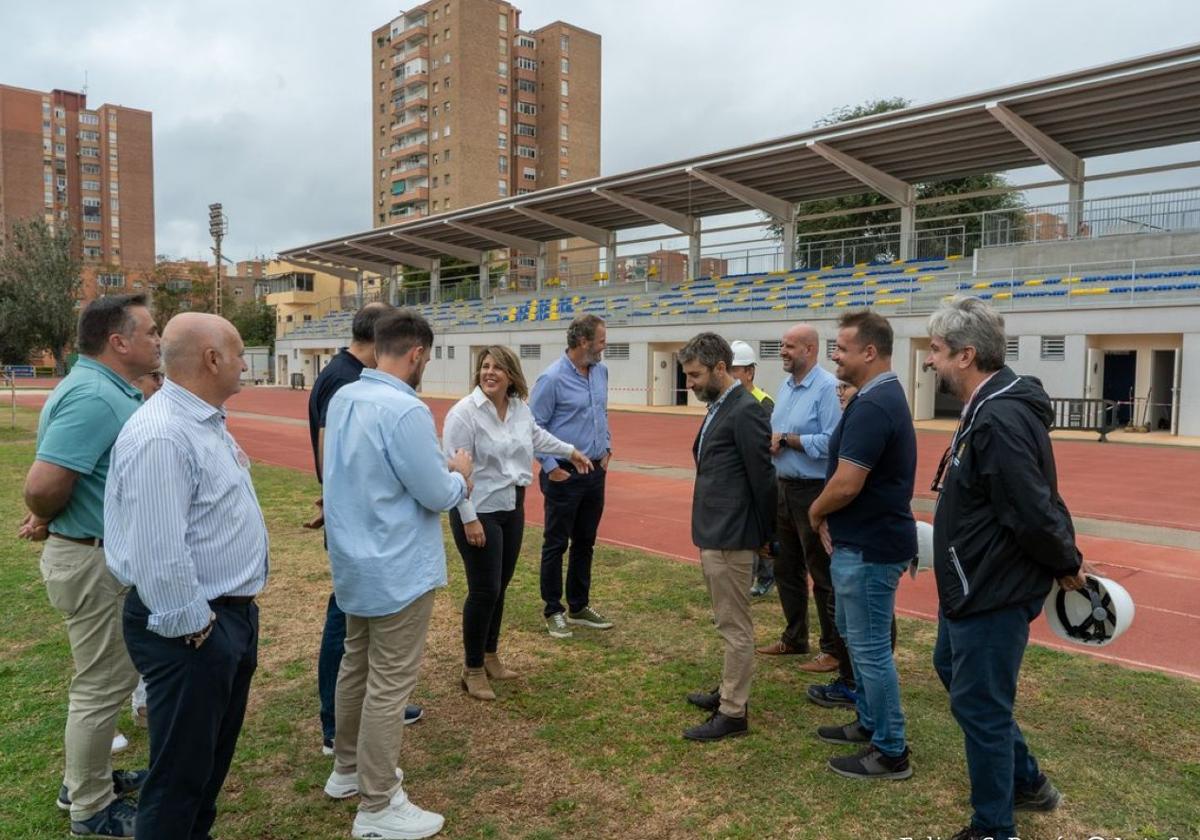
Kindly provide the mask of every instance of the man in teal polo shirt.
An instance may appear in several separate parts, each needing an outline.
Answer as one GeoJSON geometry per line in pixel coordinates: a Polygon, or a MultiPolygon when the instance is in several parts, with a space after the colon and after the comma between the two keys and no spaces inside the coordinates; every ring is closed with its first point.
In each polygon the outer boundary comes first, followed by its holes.
{"type": "Polygon", "coordinates": [[[132,837],[136,809],[124,796],[141,787],[145,772],[112,772],[111,747],[119,712],[138,680],[123,641],[122,613],[125,590],[105,567],[103,502],[111,448],[124,424],[142,403],[142,393],[130,382],[159,367],[159,335],[143,294],[100,297],[85,308],[78,324],[79,360],[50,396],[39,418],[36,458],[25,480],[24,497],[29,511],[21,526],[20,537],[46,542],[40,566],[50,603],[64,615],[74,663],[65,736],[64,792],[59,793],[59,806],[70,809],[72,833],[78,836],[132,837]]]}

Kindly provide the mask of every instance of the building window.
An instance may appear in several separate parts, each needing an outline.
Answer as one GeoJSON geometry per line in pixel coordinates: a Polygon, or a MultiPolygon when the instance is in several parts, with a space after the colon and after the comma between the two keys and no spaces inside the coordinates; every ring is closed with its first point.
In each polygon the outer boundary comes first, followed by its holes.
{"type": "Polygon", "coordinates": [[[561,71],[563,75],[568,74],[569,70],[569,60],[566,58],[561,58],[561,71]]]}
{"type": "Polygon", "coordinates": [[[759,340],[759,360],[770,360],[779,358],[779,354],[781,342],[778,340],[759,340]]]}
{"type": "MultiPolygon", "coordinates": [[[[508,77],[508,66],[507,62],[502,61],[498,63],[498,75],[502,77],[508,77]]],[[[506,94],[508,90],[504,90],[503,93],[506,94]]]]}
{"type": "Polygon", "coordinates": [[[518,79],[517,86],[519,91],[530,93],[537,93],[537,86],[534,81],[525,79],[518,79]]]}
{"type": "Polygon", "coordinates": [[[569,37],[565,34],[560,36],[560,51],[565,54],[569,52],[569,37]]]}
{"type": "MultiPolygon", "coordinates": [[[[443,182],[445,186],[449,186],[451,182],[451,173],[445,173],[443,182]]],[[[447,159],[449,156],[449,151],[447,151],[447,159]]]]}
{"type": "Polygon", "coordinates": [[[526,102],[519,101],[517,104],[517,111],[522,114],[531,115],[536,115],[537,112],[537,108],[535,104],[526,102]]]}
{"type": "Polygon", "coordinates": [[[436,175],[432,177],[432,186],[433,188],[437,188],[439,184],[439,179],[436,175]]]}
{"type": "Polygon", "coordinates": [[[124,275],[120,274],[104,273],[97,274],[97,282],[98,286],[109,288],[116,287],[124,287],[125,283],[124,275]]]}
{"type": "Polygon", "coordinates": [[[435,81],[432,85],[432,92],[436,94],[437,93],[439,92],[439,83],[435,81]]]}
{"type": "Polygon", "coordinates": [[[432,44],[436,46],[437,45],[439,44],[439,35],[435,32],[432,37],[432,44]]]}
{"type": "Polygon", "coordinates": [[[604,351],[604,356],[608,361],[629,360],[630,356],[630,344],[626,342],[624,343],[609,343],[604,351]]]}
{"type": "Polygon", "coordinates": [[[516,133],[521,136],[532,137],[536,137],[536,127],[531,125],[518,123],[516,129],[516,133]]]}
{"type": "Polygon", "coordinates": [[[447,351],[447,359],[451,360],[455,359],[455,346],[451,345],[446,347],[447,351]]]}
{"type": "Polygon", "coordinates": [[[522,174],[523,179],[527,181],[536,181],[536,169],[531,167],[523,167],[522,174]]]}
{"type": "Polygon", "coordinates": [[[518,146],[517,151],[518,156],[531,159],[536,159],[536,149],[526,146],[518,146]]]}
{"type": "Polygon", "coordinates": [[[517,68],[529,71],[537,71],[537,62],[533,59],[522,57],[518,57],[516,62],[517,68]]]}
{"type": "Polygon", "coordinates": [[[507,125],[508,119],[508,113],[506,109],[499,109],[498,116],[499,124],[503,126],[507,125]]]}
{"type": "Polygon", "coordinates": [[[442,359],[442,347],[438,344],[435,348],[435,359],[442,359]]]}
{"type": "Polygon", "coordinates": [[[507,174],[508,168],[508,158],[504,155],[500,155],[498,158],[498,170],[499,174],[507,174]]]}
{"type": "Polygon", "coordinates": [[[536,49],[536,42],[530,37],[521,35],[517,39],[517,45],[519,48],[530,49],[536,49]]]}
{"type": "Polygon", "coordinates": [[[498,195],[505,198],[508,194],[508,184],[506,180],[500,179],[502,180],[498,180],[498,195]]]}
{"type": "Polygon", "coordinates": [[[564,123],[565,124],[560,124],[560,140],[569,140],[569,132],[568,125],[564,123]]]}
{"type": "Polygon", "coordinates": [[[568,169],[564,168],[560,168],[560,179],[565,180],[569,178],[569,173],[568,169]]]}
{"type": "Polygon", "coordinates": [[[826,359],[832,359],[837,345],[835,339],[826,339],[825,346],[826,351],[825,354],[826,359]]]}
{"type": "Polygon", "coordinates": [[[507,149],[507,135],[504,133],[498,133],[498,148],[503,149],[507,149]]]}
{"type": "Polygon", "coordinates": [[[449,28],[443,30],[443,41],[449,40],[451,36],[451,32],[449,28]]]}
{"type": "Polygon", "coordinates": [[[498,49],[500,55],[508,55],[508,41],[502,37],[498,39],[498,49]]]}
{"type": "Polygon", "coordinates": [[[1010,336],[1006,337],[1005,358],[1006,361],[1019,361],[1019,337],[1010,336]]]}
{"type": "Polygon", "coordinates": [[[564,145],[560,147],[560,157],[564,158],[568,157],[568,147],[564,145]]]}
{"type": "Polygon", "coordinates": [[[508,27],[508,17],[504,14],[500,14],[498,23],[500,31],[507,31],[508,27]]]}
{"type": "Polygon", "coordinates": [[[541,359],[541,346],[536,344],[521,344],[519,347],[519,355],[520,359],[535,360],[541,359]]]}
{"type": "Polygon", "coordinates": [[[565,97],[569,95],[569,86],[567,80],[560,80],[560,91],[561,95],[565,97]]]}
{"type": "Polygon", "coordinates": [[[1065,360],[1065,336],[1043,336],[1041,339],[1041,350],[1040,355],[1042,361],[1061,361],[1065,360]]]}

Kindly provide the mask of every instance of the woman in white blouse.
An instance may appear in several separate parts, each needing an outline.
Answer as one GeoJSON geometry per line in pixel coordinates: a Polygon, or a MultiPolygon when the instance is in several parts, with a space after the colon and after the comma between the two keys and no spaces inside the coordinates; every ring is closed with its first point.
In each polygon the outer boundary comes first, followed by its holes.
{"type": "Polygon", "coordinates": [[[512,679],[517,675],[502,664],[496,653],[506,590],[515,569],[523,535],[525,489],[532,481],[534,452],[569,458],[579,472],[589,472],[592,464],[581,452],[538,427],[527,404],[528,388],[517,356],[505,346],[489,346],[480,354],[474,378],[474,390],[455,405],[446,416],[443,431],[443,447],[448,454],[463,448],[472,454],[474,490],[450,515],[452,533],[465,565],[468,592],[463,609],[463,638],[465,658],[461,684],[471,697],[482,700],[496,699],[488,680],[512,679]]]}

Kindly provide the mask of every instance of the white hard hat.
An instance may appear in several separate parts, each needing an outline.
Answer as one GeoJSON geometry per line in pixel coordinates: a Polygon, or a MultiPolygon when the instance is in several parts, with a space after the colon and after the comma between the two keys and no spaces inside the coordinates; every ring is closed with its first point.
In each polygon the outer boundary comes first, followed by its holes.
{"type": "Polygon", "coordinates": [[[1046,619],[1053,632],[1065,641],[1090,646],[1106,646],[1120,636],[1133,622],[1135,611],[1134,601],[1124,587],[1110,579],[1086,575],[1087,585],[1083,590],[1066,591],[1055,581],[1045,603],[1046,619]]]}
{"type": "Polygon", "coordinates": [[[918,550],[916,567],[918,571],[929,570],[934,567],[934,530],[932,524],[922,521],[916,521],[916,527],[918,550]]]}
{"type": "Polygon", "coordinates": [[[735,339],[730,345],[733,353],[731,366],[736,367],[742,367],[756,365],[756,359],[754,351],[749,343],[735,339]]]}

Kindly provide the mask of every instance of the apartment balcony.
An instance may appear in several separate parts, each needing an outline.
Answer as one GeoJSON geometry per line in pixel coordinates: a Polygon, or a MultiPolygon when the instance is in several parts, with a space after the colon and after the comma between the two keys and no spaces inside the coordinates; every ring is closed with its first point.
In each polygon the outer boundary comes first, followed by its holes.
{"type": "Polygon", "coordinates": [[[424,163],[398,167],[394,167],[389,171],[389,175],[393,176],[402,175],[407,178],[428,178],[428,166],[424,163]]]}
{"type": "Polygon", "coordinates": [[[397,64],[397,58],[401,62],[405,62],[417,59],[429,60],[429,47],[428,43],[421,43],[412,46],[402,51],[398,51],[393,58],[393,64],[397,64]]]}
{"type": "Polygon", "coordinates": [[[392,37],[393,48],[398,51],[402,49],[407,41],[420,36],[427,36],[427,20],[424,18],[407,23],[406,28],[392,37]]]}
{"type": "Polygon", "coordinates": [[[392,155],[397,156],[402,156],[406,158],[419,155],[427,155],[429,150],[429,146],[427,137],[416,141],[405,144],[397,144],[390,150],[392,155]]]}
{"type": "Polygon", "coordinates": [[[391,129],[393,135],[400,137],[411,133],[415,131],[423,131],[427,130],[428,124],[428,116],[423,113],[416,116],[411,116],[392,124],[391,129]]]}

